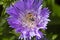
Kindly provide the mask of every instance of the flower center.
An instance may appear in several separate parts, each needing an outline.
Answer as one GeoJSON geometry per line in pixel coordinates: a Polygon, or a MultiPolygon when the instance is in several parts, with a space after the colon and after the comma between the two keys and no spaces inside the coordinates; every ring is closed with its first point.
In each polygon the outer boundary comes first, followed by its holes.
{"type": "Polygon", "coordinates": [[[36,24],[35,21],[35,16],[31,13],[29,13],[25,15],[24,19],[24,23],[23,24],[29,28],[34,28],[36,24]]]}
{"type": "Polygon", "coordinates": [[[26,16],[26,18],[30,23],[30,21],[34,21],[35,20],[33,15],[30,13],[29,12],[26,16]]]}

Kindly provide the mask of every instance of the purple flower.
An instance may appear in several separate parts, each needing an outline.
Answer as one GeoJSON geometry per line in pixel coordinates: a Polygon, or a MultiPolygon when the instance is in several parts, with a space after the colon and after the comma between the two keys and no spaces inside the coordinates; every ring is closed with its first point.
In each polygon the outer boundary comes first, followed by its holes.
{"type": "Polygon", "coordinates": [[[24,37],[24,40],[29,39],[31,40],[31,37],[35,37],[34,36],[38,38],[38,39],[42,38],[43,34],[41,31],[38,30],[40,29],[44,30],[48,28],[46,28],[48,21],[51,21],[47,18],[49,17],[49,13],[50,13],[48,9],[49,8],[42,8],[42,0],[19,0],[15,3],[13,4],[15,5],[9,5],[11,6],[7,8],[6,11],[10,16],[9,16],[7,20],[11,28],[14,28],[17,33],[20,33],[19,39],[23,39],[24,37]]]}

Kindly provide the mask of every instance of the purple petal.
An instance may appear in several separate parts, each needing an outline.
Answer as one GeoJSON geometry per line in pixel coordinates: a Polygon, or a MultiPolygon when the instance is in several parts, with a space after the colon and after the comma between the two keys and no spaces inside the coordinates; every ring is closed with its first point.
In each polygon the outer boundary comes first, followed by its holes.
{"type": "Polygon", "coordinates": [[[17,15],[17,18],[19,14],[18,13],[16,9],[12,6],[10,6],[10,7],[6,9],[7,13],[12,16],[16,17],[17,15]]]}
{"type": "Polygon", "coordinates": [[[25,11],[25,7],[24,2],[19,0],[20,1],[17,1],[14,5],[17,9],[21,11],[25,11]]]}
{"type": "Polygon", "coordinates": [[[29,9],[27,10],[31,9],[32,4],[34,0],[23,0],[25,5],[26,9],[29,9]]]}
{"type": "Polygon", "coordinates": [[[19,19],[18,21],[18,19],[13,17],[9,17],[8,20],[7,20],[10,25],[10,27],[15,28],[17,28],[21,26],[21,23],[19,19]]]}
{"type": "Polygon", "coordinates": [[[33,4],[32,5],[32,9],[37,10],[41,5],[43,0],[34,0],[33,4]]]}
{"type": "Polygon", "coordinates": [[[40,15],[43,17],[48,18],[50,13],[48,9],[49,8],[43,8],[41,11],[40,15]]]}

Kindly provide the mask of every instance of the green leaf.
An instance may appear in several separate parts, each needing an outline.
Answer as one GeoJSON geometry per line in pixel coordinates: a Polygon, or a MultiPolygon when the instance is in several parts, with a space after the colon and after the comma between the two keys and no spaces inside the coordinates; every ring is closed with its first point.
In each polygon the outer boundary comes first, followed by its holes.
{"type": "Polygon", "coordinates": [[[55,40],[56,39],[58,35],[56,34],[55,34],[52,36],[52,40],[55,40]]]}

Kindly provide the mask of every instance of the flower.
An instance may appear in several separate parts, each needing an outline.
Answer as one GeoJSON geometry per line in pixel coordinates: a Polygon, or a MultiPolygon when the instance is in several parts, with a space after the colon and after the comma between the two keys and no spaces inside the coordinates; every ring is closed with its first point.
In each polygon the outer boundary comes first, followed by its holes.
{"type": "Polygon", "coordinates": [[[30,39],[31,40],[31,37],[35,37],[34,36],[38,39],[42,38],[43,34],[40,30],[39,32],[39,29],[44,29],[42,30],[48,29],[46,27],[48,23],[48,21],[51,21],[48,19],[49,15],[50,12],[49,12],[48,8],[42,8],[42,1],[44,0],[19,0],[15,3],[13,4],[15,5],[9,5],[11,6],[7,8],[6,11],[10,16],[9,16],[7,20],[9,25],[10,25],[11,28],[14,28],[17,33],[20,33],[19,39],[23,39],[24,37],[24,40],[27,40],[25,39],[29,40],[30,39]]]}

